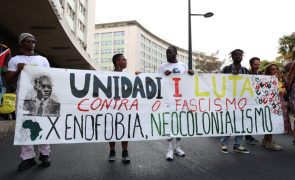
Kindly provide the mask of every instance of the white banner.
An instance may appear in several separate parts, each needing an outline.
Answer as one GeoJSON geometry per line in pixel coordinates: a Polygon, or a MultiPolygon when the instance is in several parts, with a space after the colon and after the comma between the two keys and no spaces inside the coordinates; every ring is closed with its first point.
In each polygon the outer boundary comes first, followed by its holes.
{"type": "Polygon", "coordinates": [[[181,75],[165,76],[161,74],[153,73],[136,75],[127,73],[88,71],[90,70],[78,70],[26,67],[22,72],[19,86],[16,127],[14,144],[18,145],[29,144],[49,144],[72,143],[102,142],[111,141],[133,141],[167,139],[171,137],[223,136],[228,135],[265,134],[283,133],[283,121],[282,112],[279,101],[277,86],[277,78],[269,76],[239,75],[213,74],[181,75]]]}

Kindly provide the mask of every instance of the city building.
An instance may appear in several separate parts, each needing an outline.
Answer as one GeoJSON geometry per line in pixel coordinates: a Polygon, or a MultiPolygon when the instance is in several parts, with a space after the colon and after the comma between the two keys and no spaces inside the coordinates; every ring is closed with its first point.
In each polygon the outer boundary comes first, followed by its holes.
{"type": "Polygon", "coordinates": [[[95,0],[59,0],[60,3],[67,23],[69,26],[71,31],[75,36],[78,41],[79,44],[85,49],[88,54],[92,55],[93,53],[94,34],[95,16],[95,0]]]}
{"type": "Polygon", "coordinates": [[[79,69],[97,69],[96,65],[91,58],[93,51],[93,41],[95,22],[95,5],[96,1],[92,0],[48,0],[36,1],[32,4],[22,0],[2,0],[0,13],[1,17],[0,32],[0,36],[1,44],[4,44],[10,48],[12,56],[18,53],[18,42],[17,44],[18,35],[23,32],[27,32],[36,36],[38,43],[36,50],[38,53],[47,57],[52,67],[79,69]],[[11,13],[12,9],[15,13],[11,13]]]}
{"type": "MultiPolygon", "coordinates": [[[[167,62],[166,55],[166,50],[168,46],[173,45],[169,43],[153,34],[136,21],[125,21],[123,22],[117,22],[101,24],[95,24],[94,45],[94,52],[93,57],[94,61],[98,66],[101,70],[111,71],[112,69],[113,71],[112,56],[117,53],[123,53],[128,60],[127,71],[133,72],[137,71],[149,73],[150,72],[157,72],[160,64],[167,62]]],[[[182,62],[188,64],[188,51],[184,49],[178,47],[178,55],[177,59],[182,62]]],[[[194,61],[198,58],[198,54],[193,53],[193,67],[195,67],[195,63],[194,61]]]]}
{"type": "Polygon", "coordinates": [[[93,50],[95,21],[95,0],[39,0],[31,2],[32,1],[16,0],[1,0],[1,9],[0,14],[1,18],[0,29],[0,53],[2,61],[4,59],[0,81],[0,99],[2,93],[5,93],[6,89],[5,74],[7,62],[11,58],[7,54],[9,51],[12,57],[19,53],[18,36],[23,32],[27,32],[32,34],[36,37],[38,42],[36,48],[36,52],[46,57],[49,61],[51,67],[77,69],[98,69],[97,64],[93,62],[91,55],[93,54],[93,50]]]}

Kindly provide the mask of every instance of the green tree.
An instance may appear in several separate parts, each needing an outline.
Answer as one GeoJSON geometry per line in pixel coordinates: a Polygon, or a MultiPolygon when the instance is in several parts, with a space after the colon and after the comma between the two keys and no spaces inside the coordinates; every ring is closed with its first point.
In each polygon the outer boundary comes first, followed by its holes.
{"type": "Polygon", "coordinates": [[[283,67],[283,63],[280,61],[276,61],[278,60],[274,61],[273,61],[264,60],[260,61],[259,73],[260,72],[264,73],[264,71],[267,66],[271,64],[277,64],[281,70],[283,67]]]}
{"type": "Polygon", "coordinates": [[[295,60],[295,33],[294,33],[290,35],[286,35],[279,39],[279,44],[278,53],[281,55],[276,59],[283,62],[286,61],[288,62],[289,61],[295,60]]]}
{"type": "Polygon", "coordinates": [[[217,72],[215,71],[220,71],[220,67],[224,64],[224,61],[219,61],[219,59],[217,58],[219,51],[216,52],[209,55],[204,54],[206,53],[200,52],[197,53],[195,52],[197,55],[197,57],[195,63],[195,69],[197,69],[202,72],[206,73],[217,72]]]}

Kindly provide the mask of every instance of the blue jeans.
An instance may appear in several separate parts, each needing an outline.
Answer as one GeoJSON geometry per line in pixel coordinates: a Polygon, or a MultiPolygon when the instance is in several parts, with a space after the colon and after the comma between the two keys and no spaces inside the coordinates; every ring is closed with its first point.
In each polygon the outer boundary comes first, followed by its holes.
{"type": "MultiPolygon", "coordinates": [[[[239,146],[240,146],[241,142],[242,142],[243,136],[234,136],[234,147],[239,146]]],[[[227,147],[229,140],[229,138],[232,136],[223,136],[222,138],[221,136],[221,141],[222,145],[226,145],[227,147]]]]}

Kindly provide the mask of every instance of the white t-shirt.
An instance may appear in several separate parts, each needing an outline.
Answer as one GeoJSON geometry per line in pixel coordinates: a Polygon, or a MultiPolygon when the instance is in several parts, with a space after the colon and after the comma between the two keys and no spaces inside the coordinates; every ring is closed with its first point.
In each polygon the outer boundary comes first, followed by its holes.
{"type": "MultiPolygon", "coordinates": [[[[48,61],[47,58],[44,57],[39,55],[29,56],[22,55],[18,55],[16,56],[11,58],[9,62],[8,63],[8,71],[11,71],[16,72],[18,70],[17,65],[17,64],[21,63],[25,63],[27,66],[40,67],[47,67],[49,68],[50,66],[48,61]]],[[[17,86],[18,87],[19,87],[20,79],[19,77],[17,81],[17,86]]],[[[19,89],[17,88],[17,97],[18,97],[19,89]]],[[[18,107],[17,104],[16,107],[18,107]]]]}
{"type": "Polygon", "coordinates": [[[166,73],[164,72],[168,70],[171,71],[173,73],[187,73],[188,69],[187,65],[184,63],[180,62],[174,63],[167,62],[165,63],[161,65],[160,64],[159,71],[161,73],[166,73]]]}
{"type": "Polygon", "coordinates": [[[29,66],[44,67],[50,67],[48,60],[44,57],[39,55],[32,56],[18,55],[10,59],[10,61],[8,63],[8,71],[14,71],[14,72],[18,70],[17,65],[17,64],[22,63],[24,63],[29,66]]]}

